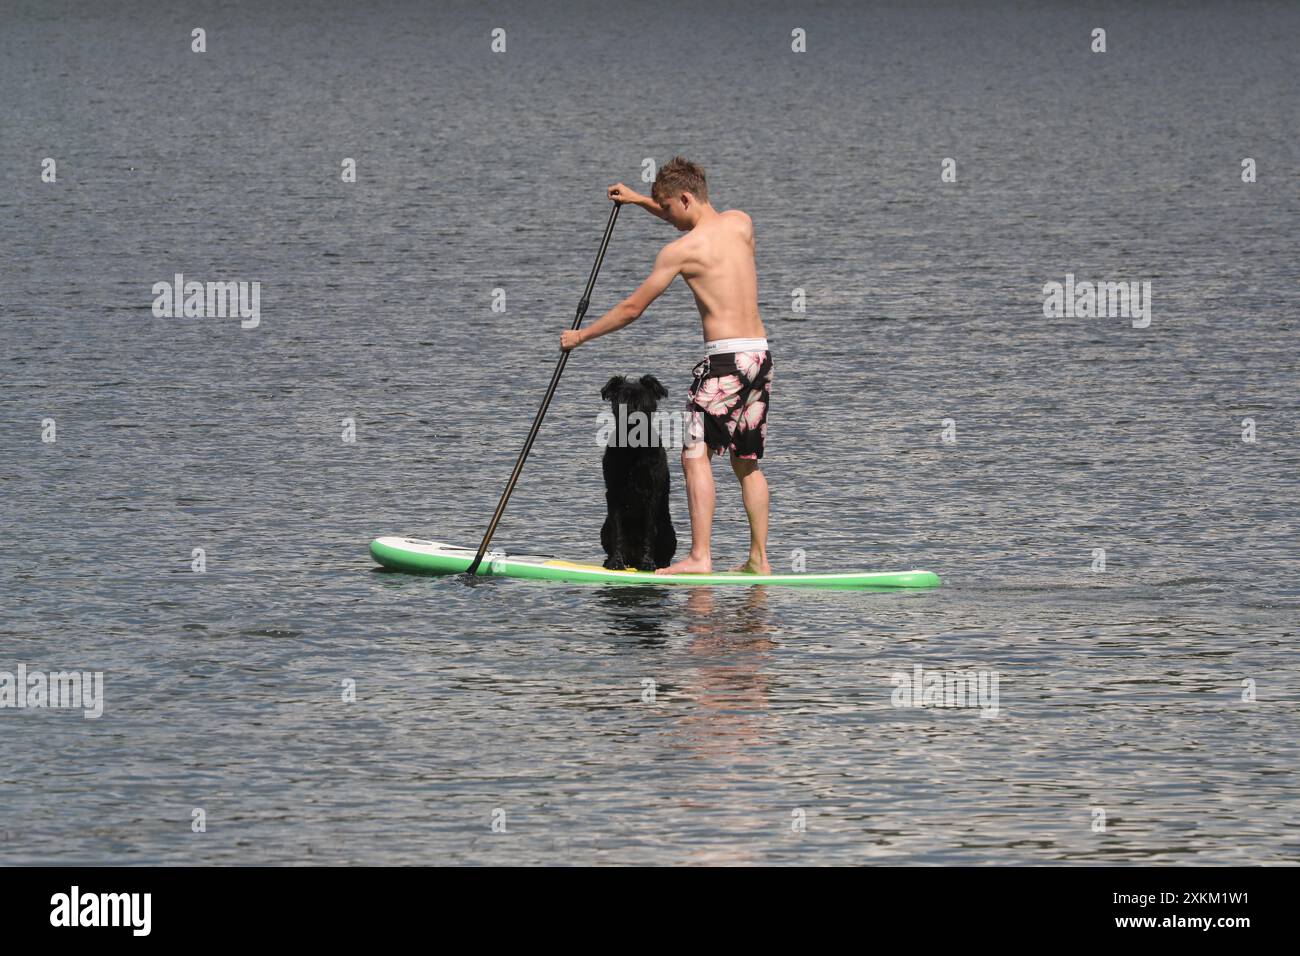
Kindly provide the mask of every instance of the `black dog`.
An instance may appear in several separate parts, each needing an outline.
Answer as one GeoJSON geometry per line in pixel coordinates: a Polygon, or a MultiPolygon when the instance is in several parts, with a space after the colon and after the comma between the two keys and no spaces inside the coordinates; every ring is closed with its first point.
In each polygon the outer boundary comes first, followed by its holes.
{"type": "Polygon", "coordinates": [[[607,555],[604,566],[609,569],[635,568],[644,571],[669,566],[676,550],[677,541],[669,510],[669,475],[666,452],[651,429],[658,399],[666,397],[668,392],[654,376],[644,375],[638,381],[615,375],[602,389],[601,397],[612,402],[616,428],[602,459],[607,501],[607,517],[601,531],[601,543],[607,555]],[[626,420],[627,445],[620,444],[618,422],[626,420]],[[638,435],[636,412],[645,416],[638,435]]]}

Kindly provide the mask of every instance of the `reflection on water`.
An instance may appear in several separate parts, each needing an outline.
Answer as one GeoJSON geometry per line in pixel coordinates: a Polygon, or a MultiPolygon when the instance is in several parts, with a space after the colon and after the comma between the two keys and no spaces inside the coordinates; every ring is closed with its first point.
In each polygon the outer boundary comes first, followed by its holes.
{"type": "Polygon", "coordinates": [[[722,760],[742,754],[767,725],[768,693],[771,677],[766,671],[777,636],[767,617],[767,588],[757,587],[742,590],[738,600],[729,594],[723,599],[713,588],[693,588],[687,600],[690,667],[681,686],[682,695],[696,704],[694,711],[677,722],[677,734],[683,745],[698,749],[701,755],[722,760]]]}
{"type": "MultiPolygon", "coordinates": [[[[768,670],[777,635],[768,615],[768,588],[720,589],[692,588],[686,600],[689,667],[685,669],[677,695],[692,705],[673,721],[669,744],[690,758],[706,762],[713,770],[697,779],[695,792],[684,796],[680,807],[687,815],[693,810],[713,810],[713,825],[739,833],[770,828],[738,808],[727,813],[728,796],[754,779],[770,779],[779,772],[760,747],[766,734],[779,733],[780,719],[771,713],[769,696],[772,677],[768,670]]],[[[733,845],[696,848],[689,855],[686,862],[735,865],[761,861],[762,844],[739,842],[733,845]]]]}

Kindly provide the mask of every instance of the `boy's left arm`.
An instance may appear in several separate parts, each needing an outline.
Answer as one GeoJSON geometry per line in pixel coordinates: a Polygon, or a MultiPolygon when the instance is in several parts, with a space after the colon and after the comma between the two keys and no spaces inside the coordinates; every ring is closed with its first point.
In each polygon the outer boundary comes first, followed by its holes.
{"type": "Polygon", "coordinates": [[[660,251],[650,275],[634,293],[613,308],[590,326],[574,330],[566,330],[561,333],[561,349],[567,351],[592,339],[624,327],[637,319],[653,301],[669,287],[680,270],[680,264],[671,244],[660,251]]]}

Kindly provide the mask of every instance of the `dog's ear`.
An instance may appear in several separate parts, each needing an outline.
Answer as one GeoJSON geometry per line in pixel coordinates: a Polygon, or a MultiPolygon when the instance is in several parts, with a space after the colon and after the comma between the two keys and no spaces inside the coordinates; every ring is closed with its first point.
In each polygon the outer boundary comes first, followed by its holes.
{"type": "Polygon", "coordinates": [[[668,396],[668,392],[655,376],[651,375],[645,375],[639,380],[642,386],[657,398],[664,398],[668,396]]]}
{"type": "Polygon", "coordinates": [[[608,400],[612,397],[613,393],[624,385],[626,381],[625,376],[619,375],[610,378],[601,391],[601,395],[602,399],[608,400]]]}

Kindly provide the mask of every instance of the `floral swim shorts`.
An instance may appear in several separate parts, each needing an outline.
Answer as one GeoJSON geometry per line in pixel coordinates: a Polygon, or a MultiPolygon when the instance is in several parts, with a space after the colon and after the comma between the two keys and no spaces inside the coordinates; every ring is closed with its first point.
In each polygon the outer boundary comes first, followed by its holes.
{"type": "Polygon", "coordinates": [[[693,370],[694,381],[688,392],[688,443],[692,445],[702,441],[711,449],[719,452],[729,449],[738,457],[757,460],[763,457],[773,369],[770,351],[764,349],[714,353],[706,356],[693,370]]]}

